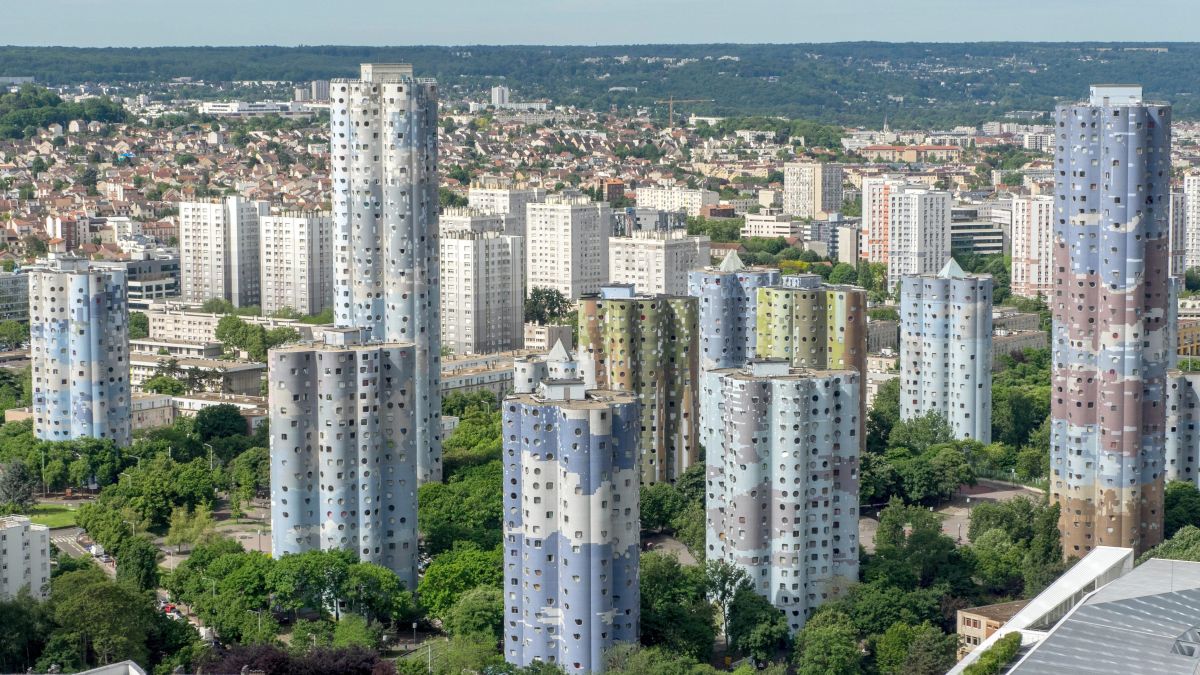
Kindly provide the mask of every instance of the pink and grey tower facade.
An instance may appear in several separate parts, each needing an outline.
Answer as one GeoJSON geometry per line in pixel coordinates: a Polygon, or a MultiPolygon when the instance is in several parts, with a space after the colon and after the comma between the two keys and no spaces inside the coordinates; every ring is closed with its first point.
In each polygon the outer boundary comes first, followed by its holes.
{"type": "Polygon", "coordinates": [[[1167,371],[1175,348],[1170,325],[1172,294],[1169,278],[1170,106],[1142,101],[1140,86],[1093,86],[1089,101],[1060,105],[1056,111],[1056,199],[1054,219],[1054,290],[1051,301],[1054,323],[1052,391],[1051,496],[1061,506],[1060,529],[1064,556],[1084,556],[1096,546],[1130,547],[1140,552],[1162,541],[1167,371]]]}
{"type": "Polygon", "coordinates": [[[415,345],[413,401],[416,413],[417,473],[422,482],[441,478],[440,314],[437,167],[437,85],[431,80],[414,77],[410,64],[363,64],[359,80],[335,80],[331,82],[330,104],[334,282],[334,316],[337,327],[366,329],[369,341],[415,345]]]}

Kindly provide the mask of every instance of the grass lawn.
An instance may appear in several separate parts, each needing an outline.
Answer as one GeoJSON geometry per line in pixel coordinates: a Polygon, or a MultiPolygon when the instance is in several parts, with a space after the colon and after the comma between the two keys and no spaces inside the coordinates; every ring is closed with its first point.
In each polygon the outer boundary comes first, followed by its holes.
{"type": "Polygon", "coordinates": [[[75,509],[66,506],[54,504],[42,504],[32,508],[29,515],[33,523],[47,526],[52,529],[56,528],[73,527],[76,523],[75,518],[76,514],[75,509]]]}

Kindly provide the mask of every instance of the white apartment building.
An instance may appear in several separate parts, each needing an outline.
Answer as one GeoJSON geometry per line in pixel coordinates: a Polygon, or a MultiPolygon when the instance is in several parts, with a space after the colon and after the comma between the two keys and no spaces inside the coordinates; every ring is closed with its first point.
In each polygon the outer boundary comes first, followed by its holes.
{"type": "Polygon", "coordinates": [[[471,207],[448,207],[439,215],[439,229],[442,234],[453,232],[499,232],[523,237],[523,235],[515,232],[506,232],[507,217],[501,213],[487,212],[471,207]]]}
{"type": "Polygon", "coordinates": [[[794,219],[791,215],[783,212],[779,209],[767,209],[766,212],[761,212],[757,214],[746,214],[741,232],[741,237],[785,238],[798,237],[804,232],[803,223],[794,219]]]}
{"type": "Polygon", "coordinates": [[[527,203],[526,292],[539,287],[558,289],[573,302],[583,295],[597,293],[608,278],[608,247],[612,219],[611,210],[606,203],[591,202],[586,196],[570,194],[556,194],[547,197],[545,203],[527,203]]]}
{"type": "Polygon", "coordinates": [[[1188,269],[1200,266],[1200,173],[1190,173],[1184,176],[1183,187],[1183,195],[1185,214],[1184,222],[1185,228],[1185,264],[1188,269]]]}
{"type": "Polygon", "coordinates": [[[636,199],[638,207],[668,211],[683,211],[689,216],[698,216],[704,206],[715,205],[719,203],[719,195],[714,191],[681,187],[659,187],[647,186],[636,189],[636,199]]]}
{"type": "Polygon", "coordinates": [[[48,586],[50,579],[50,544],[49,527],[33,524],[27,516],[11,515],[0,517],[0,602],[14,599],[24,587],[28,587],[33,599],[44,600],[48,598],[48,586]]]}
{"type": "Polygon", "coordinates": [[[1170,194],[1168,244],[1170,260],[1169,265],[1169,272],[1171,276],[1182,280],[1186,271],[1187,236],[1186,223],[1186,200],[1183,192],[1173,189],[1170,194]]]}
{"type": "Polygon", "coordinates": [[[329,214],[324,212],[289,212],[278,215],[268,215],[261,218],[260,264],[261,270],[261,305],[264,314],[270,314],[286,307],[305,315],[318,314],[332,303],[333,258],[332,253],[332,222],[329,214]]]}
{"type": "Polygon", "coordinates": [[[1030,298],[1043,297],[1047,299],[1051,296],[1054,284],[1052,258],[1054,199],[1048,195],[1026,197],[1015,197],[1012,201],[1011,211],[1012,225],[1012,258],[1011,289],[1014,294],[1030,298]]]}
{"type": "Polygon", "coordinates": [[[863,178],[861,187],[862,203],[861,254],[863,258],[872,263],[887,263],[889,252],[889,228],[890,194],[905,184],[903,180],[896,177],[881,176],[863,178]]]}
{"type": "Polygon", "coordinates": [[[908,275],[936,274],[951,256],[951,220],[952,198],[948,192],[913,186],[905,186],[889,193],[888,289],[896,289],[902,277],[908,275]]]}
{"type": "Polygon", "coordinates": [[[504,234],[500,231],[443,230],[439,241],[441,273],[441,319],[442,345],[456,354],[480,354],[507,351],[520,348],[524,340],[523,305],[525,294],[525,243],[523,237],[504,234]]]}
{"type": "Polygon", "coordinates": [[[809,162],[793,162],[785,164],[784,171],[783,210],[796,218],[817,218],[821,214],[841,211],[843,195],[843,168],[840,164],[809,162]]]}
{"type": "Polygon", "coordinates": [[[260,305],[260,218],[269,213],[269,203],[247,200],[238,196],[207,202],[179,202],[179,235],[181,259],[181,294],[185,302],[202,303],[213,298],[223,298],[238,307],[260,305]]]}
{"type": "Polygon", "coordinates": [[[546,191],[541,188],[514,189],[497,182],[473,185],[468,190],[468,206],[479,213],[504,216],[505,234],[526,236],[526,223],[527,205],[531,203],[540,203],[546,200],[546,191]]]}
{"type": "Polygon", "coordinates": [[[627,237],[614,237],[609,240],[609,279],[612,283],[633,284],[638,294],[653,296],[662,294],[682,296],[688,293],[688,271],[710,265],[710,239],[706,236],[689,236],[684,229],[668,231],[636,231],[627,237]]]}

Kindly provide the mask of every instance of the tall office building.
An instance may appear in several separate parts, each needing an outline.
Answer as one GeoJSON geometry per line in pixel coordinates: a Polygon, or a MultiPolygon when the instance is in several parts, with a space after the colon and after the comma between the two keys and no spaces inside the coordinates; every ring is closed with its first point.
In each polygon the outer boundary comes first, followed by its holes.
{"type": "Polygon", "coordinates": [[[49,597],[50,567],[50,543],[49,528],[43,525],[32,524],[30,518],[20,515],[0,516],[0,601],[12,601],[25,589],[37,600],[45,600],[49,597]]]}
{"type": "Polygon", "coordinates": [[[1200,373],[1192,372],[1169,371],[1166,380],[1166,429],[1164,470],[1166,481],[1184,481],[1200,487],[1200,373]]]}
{"type": "Polygon", "coordinates": [[[328,213],[314,212],[290,212],[277,215],[266,215],[261,218],[260,264],[261,270],[261,304],[263,313],[268,315],[289,307],[302,315],[318,314],[332,305],[333,289],[332,222],[328,213]]]}
{"type": "Polygon", "coordinates": [[[779,270],[774,268],[746,268],[736,253],[731,251],[719,266],[692,271],[689,276],[689,295],[699,298],[699,324],[701,348],[700,365],[702,371],[742,366],[754,356],[756,343],[758,288],[778,285],[781,277],[779,270]]]}
{"type": "Polygon", "coordinates": [[[945,418],[956,438],[978,440],[986,444],[991,442],[991,381],[992,303],[993,281],[991,275],[965,274],[954,260],[950,260],[938,275],[904,276],[901,283],[900,377],[901,383],[901,419],[911,419],[933,411],[945,418]]]}
{"type": "Polygon", "coordinates": [[[124,273],[113,270],[93,270],[86,259],[53,253],[29,272],[30,330],[34,433],[38,439],[56,441],[84,438],[110,439],[123,448],[131,443],[131,402],[127,305],[124,273]]]}
{"type": "Polygon", "coordinates": [[[903,179],[889,176],[863,177],[861,186],[862,200],[862,234],[861,239],[862,257],[872,263],[888,263],[889,251],[889,234],[890,198],[892,193],[905,185],[903,179]]]}
{"type": "Polygon", "coordinates": [[[586,196],[575,194],[556,194],[547,197],[543,203],[527,203],[526,229],[527,233],[526,293],[535,288],[551,288],[561,292],[573,302],[584,295],[597,293],[608,278],[608,243],[612,227],[611,209],[604,203],[593,202],[586,196]]]}
{"type": "Polygon", "coordinates": [[[468,193],[468,203],[470,208],[481,213],[498,215],[503,217],[505,224],[505,233],[520,236],[526,236],[527,204],[544,202],[547,192],[541,188],[514,188],[511,183],[495,177],[486,177],[470,187],[468,193]]]}
{"type": "Polygon", "coordinates": [[[620,284],[633,284],[639,293],[648,294],[687,295],[689,271],[710,265],[710,239],[706,236],[692,236],[681,230],[647,230],[633,231],[630,236],[614,237],[609,240],[609,281],[620,284]]]}
{"type": "Polygon", "coordinates": [[[698,303],[695,297],[636,295],[631,285],[606,285],[598,296],[583,297],[579,307],[579,368],[587,388],[630,392],[635,394],[640,404],[641,481],[645,484],[675,480],[698,459],[696,430],[698,408],[699,346],[697,339],[698,303]]]}
{"type": "Polygon", "coordinates": [[[747,571],[756,591],[785,613],[792,632],[799,631],[815,608],[842,595],[858,579],[859,463],[861,424],[859,417],[862,375],[851,370],[815,371],[792,369],[785,360],[755,360],[745,367],[705,373],[701,404],[703,424],[702,442],[706,450],[706,559],[724,560],[747,571]]]}
{"type": "Polygon", "coordinates": [[[949,193],[913,186],[905,186],[889,192],[888,277],[888,288],[895,291],[903,276],[937,273],[951,256],[951,214],[952,200],[949,193]]]}
{"type": "Polygon", "coordinates": [[[372,341],[414,343],[416,360],[413,379],[417,439],[418,475],[422,481],[441,477],[439,266],[438,227],[437,132],[438,88],[431,80],[414,77],[410,64],[363,64],[359,80],[338,79],[331,82],[331,163],[334,257],[334,314],[337,327],[366,328],[372,341]]]}
{"type": "Polygon", "coordinates": [[[1012,257],[1011,288],[1013,294],[1029,298],[1041,297],[1048,300],[1053,289],[1052,241],[1054,198],[1047,196],[1016,197],[1012,200],[1011,213],[1011,235],[1012,257]]]}
{"type": "Polygon", "coordinates": [[[500,231],[443,230],[440,240],[442,285],[440,294],[442,345],[457,355],[501,352],[520,348],[524,343],[525,245],[523,237],[504,234],[500,231]]]}
{"type": "Polygon", "coordinates": [[[417,587],[417,467],[419,422],[415,405],[415,346],[410,343],[368,342],[365,329],[326,330],[325,343],[282,347],[269,352],[270,377],[271,487],[272,556],[311,551],[341,549],[354,552],[361,561],[376,563],[394,571],[411,591],[417,587]]]}
{"type": "Polygon", "coordinates": [[[796,218],[817,218],[824,214],[841,211],[843,192],[843,168],[841,164],[812,162],[793,162],[784,164],[783,211],[796,218]]]}
{"type": "Polygon", "coordinates": [[[1200,267],[1200,172],[1193,171],[1185,175],[1183,179],[1183,199],[1185,238],[1185,264],[1187,269],[1200,267]]]}
{"type": "Polygon", "coordinates": [[[568,673],[603,672],[603,653],[618,642],[637,642],[640,617],[639,558],[638,404],[632,394],[600,391],[586,392],[580,379],[543,381],[535,393],[510,396],[503,404],[504,468],[504,658],[522,668],[538,661],[563,667],[568,673]]]}
{"type": "Polygon", "coordinates": [[[1097,546],[1129,547],[1142,552],[1162,540],[1166,375],[1176,345],[1171,343],[1168,233],[1170,176],[1170,106],[1143,101],[1140,86],[1092,86],[1090,100],[1057,106],[1055,117],[1057,130],[1054,263],[1051,461],[1050,497],[1061,507],[1060,526],[1064,556],[1082,556],[1097,546]]]}
{"type": "Polygon", "coordinates": [[[269,202],[247,200],[236,195],[224,198],[206,202],[180,202],[179,207],[179,236],[181,260],[181,296],[184,301],[198,304],[214,298],[226,300],[239,307],[260,305],[260,219],[269,214],[269,202]]]}

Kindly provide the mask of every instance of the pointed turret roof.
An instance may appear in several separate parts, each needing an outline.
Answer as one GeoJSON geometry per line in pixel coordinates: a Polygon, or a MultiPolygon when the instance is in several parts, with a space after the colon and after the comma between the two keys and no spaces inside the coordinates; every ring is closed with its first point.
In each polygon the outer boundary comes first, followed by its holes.
{"type": "Polygon", "coordinates": [[[560,363],[574,361],[573,357],[560,338],[557,340],[546,358],[547,362],[556,362],[560,363]]]}
{"type": "Polygon", "coordinates": [[[953,258],[950,258],[943,267],[938,276],[945,278],[952,278],[961,279],[966,278],[966,274],[959,265],[953,258]]]}
{"type": "Polygon", "coordinates": [[[743,270],[745,266],[735,250],[730,250],[719,267],[719,271],[728,273],[737,272],[743,270]]]}

